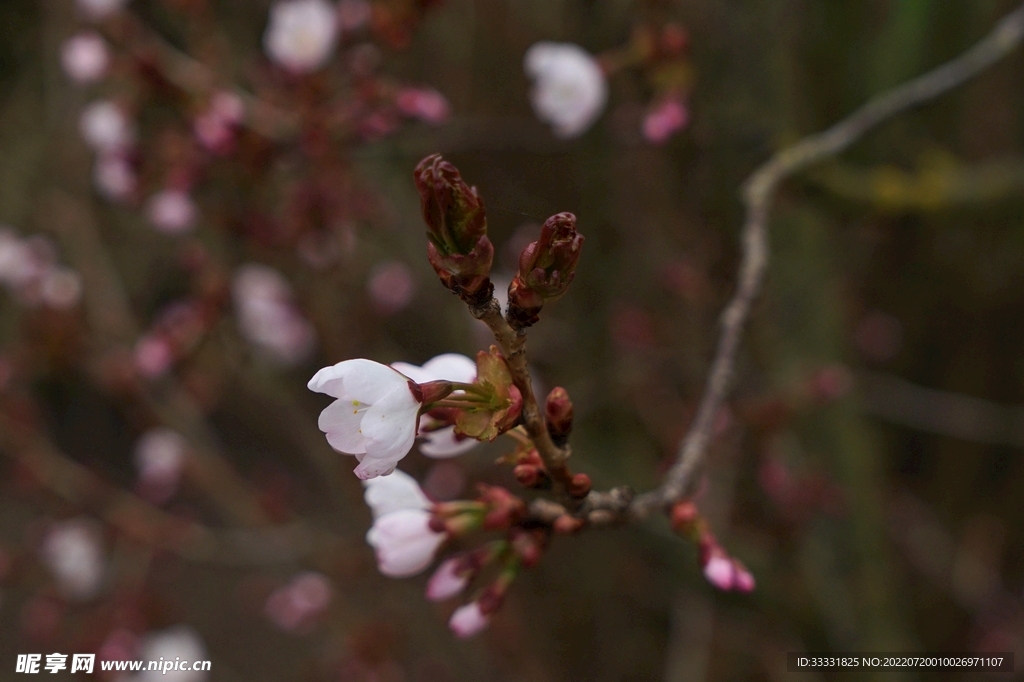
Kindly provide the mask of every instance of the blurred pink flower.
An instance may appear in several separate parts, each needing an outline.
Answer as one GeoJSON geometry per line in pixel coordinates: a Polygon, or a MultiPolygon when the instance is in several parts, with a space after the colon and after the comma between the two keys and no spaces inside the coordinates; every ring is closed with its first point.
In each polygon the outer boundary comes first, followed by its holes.
{"type": "Polygon", "coordinates": [[[267,354],[275,361],[285,365],[297,364],[308,358],[314,348],[316,339],[314,329],[295,307],[291,287],[287,280],[274,269],[258,264],[248,264],[236,269],[232,282],[232,292],[240,333],[251,343],[267,354]]]}
{"type": "Polygon", "coordinates": [[[484,630],[489,624],[490,617],[483,613],[478,602],[474,601],[457,608],[449,619],[449,627],[455,635],[461,638],[469,638],[484,630]]]}
{"type": "Polygon", "coordinates": [[[442,562],[428,581],[426,592],[427,599],[433,601],[444,601],[461,593],[469,583],[470,572],[461,569],[463,561],[462,557],[453,557],[442,562]]]}
{"type": "Polygon", "coordinates": [[[173,496],[176,491],[180,481],[187,455],[187,443],[184,437],[176,431],[162,427],[149,430],[136,442],[134,453],[134,462],[145,497],[158,504],[165,502],[173,496]]]}
{"type": "Polygon", "coordinates": [[[385,261],[378,264],[371,270],[367,284],[367,288],[371,299],[384,314],[393,314],[405,308],[411,301],[416,291],[416,285],[409,268],[403,263],[399,261],[385,261]]]}
{"type": "Polygon", "coordinates": [[[59,591],[67,597],[78,600],[89,600],[97,594],[102,584],[106,571],[106,562],[101,543],[101,533],[97,524],[89,519],[83,517],[57,523],[50,528],[44,539],[41,551],[43,562],[55,577],[59,591]]]}
{"type": "Polygon", "coordinates": [[[149,334],[141,337],[136,343],[134,350],[134,364],[139,373],[146,378],[156,378],[165,374],[172,364],[174,357],[169,341],[162,335],[156,334],[149,334]]]}
{"type": "Polygon", "coordinates": [[[80,12],[88,18],[94,20],[103,19],[121,10],[131,0],[77,0],[76,3],[80,12]]]}
{"type": "Polygon", "coordinates": [[[339,33],[338,16],[334,7],[324,0],[280,0],[271,7],[269,23],[264,36],[264,47],[270,59],[287,70],[296,73],[307,73],[317,70],[326,63],[334,49],[339,33]]]}
{"type": "Polygon", "coordinates": [[[147,215],[150,222],[157,230],[169,235],[179,235],[189,232],[194,226],[198,212],[197,206],[187,192],[175,189],[165,189],[152,196],[147,203],[147,215]]]}
{"type": "MultiPolygon", "coordinates": [[[[417,383],[425,383],[430,381],[443,380],[464,383],[471,383],[476,380],[477,372],[476,362],[470,358],[459,354],[447,353],[435,357],[428,361],[421,367],[402,362],[394,362],[391,366],[417,383]]],[[[427,456],[439,459],[457,456],[475,447],[480,442],[475,439],[457,436],[453,426],[447,426],[425,430],[421,428],[429,425],[428,420],[423,420],[419,434],[426,442],[420,446],[420,451],[427,456]]],[[[458,396],[463,392],[457,391],[452,394],[458,396]]]]}
{"type": "Polygon", "coordinates": [[[577,45],[569,43],[539,42],[528,48],[524,58],[524,69],[534,84],[530,94],[533,107],[538,117],[552,126],[555,136],[563,138],[574,138],[586,132],[603,111],[607,98],[607,82],[601,66],[593,56],[577,45]]]}
{"type": "Polygon", "coordinates": [[[85,142],[98,153],[111,153],[122,152],[130,148],[135,143],[135,133],[133,125],[119,105],[109,100],[98,100],[85,107],[79,119],[79,128],[85,142]]]}
{"type": "Polygon", "coordinates": [[[442,94],[435,90],[427,88],[417,88],[407,87],[400,90],[397,95],[395,101],[398,108],[403,114],[411,118],[415,118],[431,124],[440,124],[447,120],[450,114],[450,108],[447,100],[442,94]]]}
{"type": "Polygon", "coordinates": [[[129,197],[135,192],[138,182],[134,169],[124,156],[118,153],[102,153],[96,160],[93,171],[93,181],[99,192],[112,201],[123,201],[129,197]]]}
{"type": "Polygon", "coordinates": [[[354,455],[360,463],[355,470],[356,475],[364,480],[392,473],[398,461],[407,455],[414,442],[421,404],[411,390],[409,378],[388,366],[365,359],[353,359],[319,370],[307,384],[310,390],[332,396],[337,400],[323,410],[319,418],[319,427],[326,434],[329,444],[337,451],[354,455]]]}
{"type": "Polygon", "coordinates": [[[101,80],[107,72],[110,62],[110,54],[105,40],[96,32],[89,31],[75,35],[64,42],[61,49],[61,64],[67,76],[79,84],[89,84],[101,80]]]}
{"type": "Polygon", "coordinates": [[[268,597],[265,607],[266,616],[279,628],[286,631],[295,631],[307,626],[328,608],[332,597],[333,589],[328,578],[321,573],[313,572],[305,572],[296,576],[286,585],[276,590],[268,597]]]}
{"type": "Polygon", "coordinates": [[[57,266],[48,270],[41,282],[40,295],[43,303],[51,308],[63,310],[75,307],[81,299],[82,289],[82,281],[80,276],[75,270],[65,267],[57,266]]]}
{"type": "Polygon", "coordinates": [[[681,100],[674,98],[667,98],[658,103],[649,110],[643,121],[643,134],[648,141],[654,144],[663,144],[676,133],[684,129],[689,124],[689,113],[687,107],[681,100]]]}

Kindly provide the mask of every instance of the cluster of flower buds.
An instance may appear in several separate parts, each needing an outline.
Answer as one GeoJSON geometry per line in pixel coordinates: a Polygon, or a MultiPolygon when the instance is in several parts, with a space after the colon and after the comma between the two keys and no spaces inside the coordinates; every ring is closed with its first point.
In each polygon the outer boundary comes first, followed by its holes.
{"type": "Polygon", "coordinates": [[[584,238],[576,229],[576,217],[570,213],[559,213],[548,218],[543,225],[539,239],[529,244],[522,252],[519,259],[519,270],[509,286],[507,319],[514,328],[523,329],[536,323],[545,302],[554,300],[564,294],[574,277],[584,238]]]}
{"type": "Polygon", "coordinates": [[[675,532],[695,543],[698,548],[700,564],[705,578],[715,587],[723,591],[752,592],[755,586],[755,579],[742,562],[728,554],[712,533],[707,522],[700,514],[693,501],[685,500],[677,503],[671,509],[670,519],[675,532]]]}
{"type": "Polygon", "coordinates": [[[505,532],[503,538],[486,541],[478,547],[452,555],[440,563],[427,583],[426,598],[432,601],[443,601],[464,595],[476,584],[483,583],[470,600],[454,611],[449,622],[451,630],[460,637],[469,637],[483,630],[504,601],[507,591],[521,569],[533,567],[542,556],[548,541],[548,532],[542,528],[525,528],[522,524],[526,514],[526,507],[523,501],[506,489],[496,486],[480,485],[477,499],[432,504],[413,478],[399,470],[388,476],[365,481],[365,499],[374,516],[374,523],[366,538],[375,549],[378,567],[383,574],[393,577],[408,577],[421,572],[433,561],[439,549],[447,541],[481,531],[505,532]]]}
{"type": "Polygon", "coordinates": [[[439,154],[426,157],[418,164],[414,172],[415,183],[420,195],[423,217],[427,226],[428,258],[443,284],[471,305],[478,305],[490,300],[494,289],[489,278],[494,254],[494,247],[487,235],[487,220],[483,201],[476,189],[467,185],[456,168],[439,154]]]}

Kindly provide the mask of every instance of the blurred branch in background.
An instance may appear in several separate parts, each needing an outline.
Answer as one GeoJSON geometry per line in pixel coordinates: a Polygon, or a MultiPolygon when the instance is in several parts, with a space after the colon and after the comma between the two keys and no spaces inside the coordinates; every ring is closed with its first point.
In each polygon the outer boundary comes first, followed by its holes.
{"type": "Polygon", "coordinates": [[[995,445],[1008,445],[1020,448],[1024,447],[1024,407],[1002,405],[995,402],[957,393],[922,387],[895,376],[871,372],[860,374],[860,382],[865,412],[895,424],[973,442],[995,445]]]}
{"type": "Polygon", "coordinates": [[[1024,4],[1001,20],[985,38],[959,57],[909,82],[877,96],[848,117],[821,133],[813,135],[778,153],[756,171],[743,186],[747,213],[741,236],[742,251],[737,290],[721,317],[722,330],[698,412],[680,448],[676,461],[658,488],[634,499],[631,510],[635,515],[643,516],[690,493],[711,437],[715,418],[731,384],[736,354],[751,307],[760,290],[768,261],[767,231],[771,204],[777,187],[790,176],[845,150],[871,129],[895,115],[931,100],[963,84],[1013,51],[1024,38],[1024,4]]]}

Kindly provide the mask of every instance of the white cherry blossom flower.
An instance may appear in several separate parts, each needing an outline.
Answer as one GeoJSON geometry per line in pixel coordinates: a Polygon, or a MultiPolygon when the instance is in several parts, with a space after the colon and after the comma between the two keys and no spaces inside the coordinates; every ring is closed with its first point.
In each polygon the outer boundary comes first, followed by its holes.
{"type": "MultiPolygon", "coordinates": [[[[421,367],[402,362],[392,363],[392,367],[418,383],[441,380],[463,383],[471,383],[475,380],[477,372],[476,363],[468,357],[453,353],[447,353],[435,357],[428,361],[421,367]]],[[[468,451],[479,443],[475,439],[457,437],[452,425],[443,428],[419,433],[426,441],[420,448],[421,452],[430,457],[438,459],[453,457],[468,451]]],[[[456,397],[461,393],[457,391],[452,394],[456,397]]]]}
{"type": "Polygon", "coordinates": [[[531,102],[538,117],[551,125],[556,136],[563,138],[572,138],[583,134],[591,126],[601,113],[607,101],[607,82],[601,66],[593,56],[577,45],[569,43],[539,42],[528,48],[524,58],[524,69],[534,83],[531,93],[531,102]]]}
{"type": "Polygon", "coordinates": [[[332,396],[338,399],[322,411],[318,422],[330,445],[337,451],[355,456],[360,463],[355,470],[356,475],[364,480],[391,473],[397,464],[410,450],[415,439],[421,404],[412,391],[409,378],[392,368],[366,359],[353,359],[319,370],[307,385],[310,390],[332,396]]]}
{"type": "Polygon", "coordinates": [[[122,201],[128,198],[135,190],[138,184],[138,180],[134,170],[129,162],[121,153],[102,153],[96,160],[93,170],[93,181],[99,191],[111,201],[122,201]]]}
{"type": "Polygon", "coordinates": [[[280,0],[271,9],[269,22],[264,38],[264,47],[270,59],[289,71],[296,73],[308,73],[316,70],[325,64],[333,51],[338,38],[338,17],[335,7],[324,0],[280,0]]]}
{"type": "Polygon", "coordinates": [[[488,626],[490,617],[482,612],[478,602],[474,601],[460,607],[454,611],[449,621],[449,627],[458,638],[469,638],[479,633],[488,626]]]}
{"type": "Polygon", "coordinates": [[[419,509],[426,510],[430,508],[431,502],[414,478],[400,470],[396,470],[389,475],[378,477],[364,481],[364,500],[370,508],[375,520],[389,513],[409,509],[419,509]]]}
{"type": "Polygon", "coordinates": [[[61,49],[61,64],[66,74],[74,81],[81,84],[89,84],[101,80],[106,73],[110,62],[110,54],[105,40],[97,33],[93,31],[87,31],[73,36],[64,42],[61,49]]]}
{"type": "MultiPolygon", "coordinates": [[[[201,661],[208,658],[202,638],[192,627],[179,625],[160,631],[149,634],[142,643],[142,650],[139,655],[146,660],[155,661],[159,659],[167,661],[181,660],[191,662],[201,661]]],[[[202,682],[210,677],[209,670],[175,670],[165,671],[158,669],[142,672],[136,679],[142,682],[202,682]]]]}
{"type": "Polygon", "coordinates": [[[87,600],[95,596],[101,587],[106,569],[106,563],[101,544],[101,532],[94,522],[85,518],[78,518],[55,524],[47,533],[42,546],[42,560],[55,577],[60,592],[72,599],[87,600]]]}
{"type": "Polygon", "coordinates": [[[97,152],[110,154],[123,151],[129,148],[134,144],[135,136],[133,125],[120,107],[110,100],[98,100],[87,106],[83,111],[79,120],[80,131],[86,143],[97,152]]]}
{"type": "Polygon", "coordinates": [[[270,356],[272,360],[285,365],[293,365],[303,361],[310,355],[317,341],[313,327],[295,306],[293,292],[287,279],[273,268],[257,264],[242,265],[235,273],[232,282],[232,293],[241,334],[251,343],[270,356]]]}

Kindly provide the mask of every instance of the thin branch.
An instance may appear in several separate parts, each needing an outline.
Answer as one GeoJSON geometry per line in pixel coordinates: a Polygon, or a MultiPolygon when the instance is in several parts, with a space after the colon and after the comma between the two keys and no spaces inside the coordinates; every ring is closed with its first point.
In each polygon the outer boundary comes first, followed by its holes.
{"type": "Polygon", "coordinates": [[[875,373],[865,373],[859,377],[865,412],[895,424],[978,443],[1024,447],[1024,406],[1009,406],[970,396],[918,386],[898,377],[875,373]]]}
{"type": "Polygon", "coordinates": [[[769,256],[767,229],[772,199],[780,183],[792,175],[845,150],[871,129],[897,114],[929,101],[963,84],[1003,58],[1018,46],[1024,38],[1024,8],[1023,4],[999,22],[985,38],[957,58],[909,82],[881,94],[826,131],[805,138],[795,145],[779,152],[753,174],[744,185],[743,196],[747,211],[741,238],[742,250],[737,290],[721,317],[721,332],[705,390],[695,419],[681,445],[676,461],[659,487],[636,498],[630,508],[634,516],[643,517],[684,497],[690,492],[711,438],[715,417],[730,387],[738,347],[751,307],[761,288],[769,256]]]}

